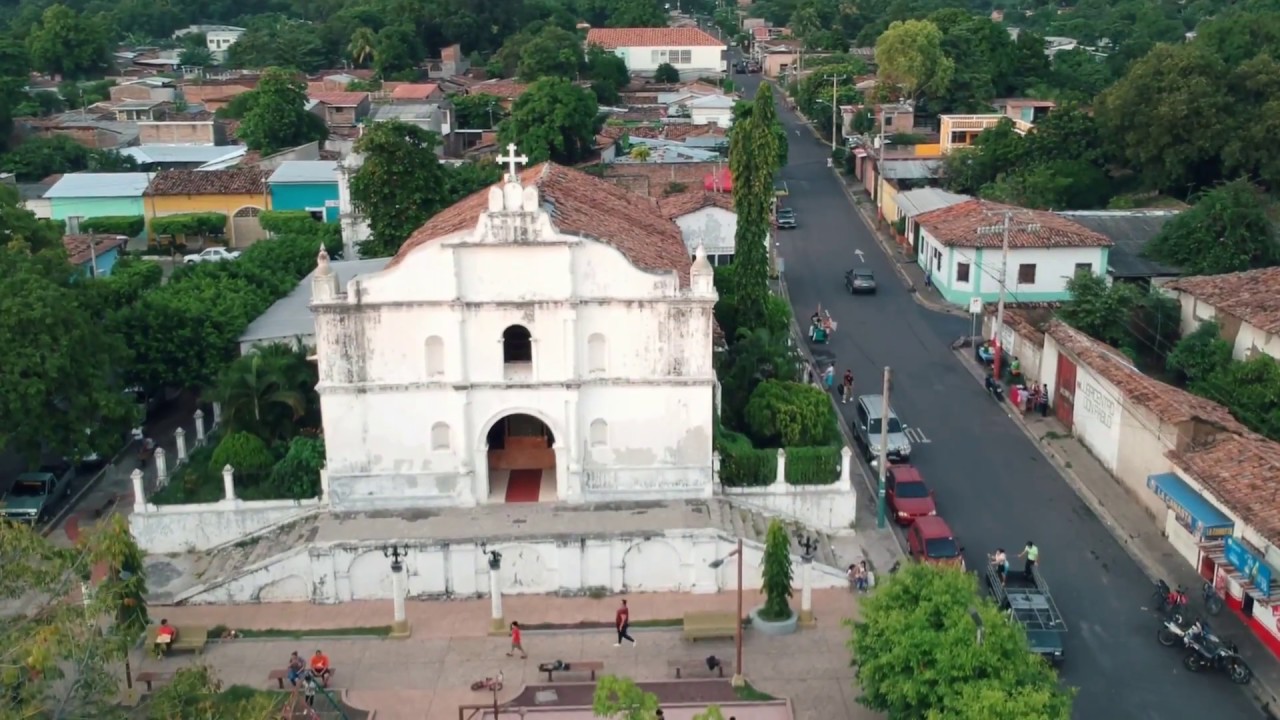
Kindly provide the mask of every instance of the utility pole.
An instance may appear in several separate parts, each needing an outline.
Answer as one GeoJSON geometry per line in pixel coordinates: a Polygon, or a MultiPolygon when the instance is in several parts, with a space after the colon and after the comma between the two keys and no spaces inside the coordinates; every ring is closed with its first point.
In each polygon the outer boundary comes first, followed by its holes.
{"type": "Polygon", "coordinates": [[[1013,221],[1014,210],[1005,210],[1002,214],[1002,222],[998,225],[978,228],[977,235],[1001,234],[1001,261],[998,273],[998,297],[996,318],[992,341],[994,350],[993,365],[993,375],[998,381],[1001,376],[1002,366],[1002,341],[1004,312],[1006,299],[1009,252],[1012,231],[1017,230],[1030,233],[1038,232],[1041,226],[1037,223],[1029,223],[1015,228],[1013,221]]]}
{"type": "Polygon", "coordinates": [[[837,85],[840,77],[835,75],[824,78],[831,80],[833,84],[833,91],[831,100],[832,110],[831,147],[833,155],[837,147],[837,136],[838,132],[837,125],[837,120],[838,104],[837,99],[838,89],[837,85]]]}
{"type": "Polygon", "coordinates": [[[882,529],[886,527],[886,486],[888,443],[889,403],[891,380],[891,367],[885,366],[883,378],[880,441],[878,456],[877,526],[882,529]]]}

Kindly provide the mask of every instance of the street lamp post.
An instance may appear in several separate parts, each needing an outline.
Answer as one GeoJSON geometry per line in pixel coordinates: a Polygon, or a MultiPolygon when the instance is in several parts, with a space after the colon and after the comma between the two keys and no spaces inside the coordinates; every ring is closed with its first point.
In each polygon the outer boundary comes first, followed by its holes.
{"type": "Polygon", "coordinates": [[[743,629],[742,625],[743,611],[743,540],[738,537],[736,549],[724,557],[713,560],[709,565],[713,570],[721,567],[728,558],[737,556],[737,602],[736,625],[736,652],[734,672],[731,683],[735,687],[741,687],[745,685],[743,665],[743,629]]]}
{"type": "Polygon", "coordinates": [[[403,639],[410,637],[411,631],[406,615],[405,600],[406,591],[403,560],[407,555],[407,549],[399,546],[392,545],[383,547],[384,556],[391,559],[393,603],[394,618],[390,637],[403,639]]]}
{"type": "MultiPolygon", "coordinates": [[[[491,633],[501,633],[505,631],[506,627],[503,610],[500,577],[502,554],[496,550],[487,552],[488,558],[491,602],[491,633]]],[[[487,549],[482,545],[482,553],[487,549]]]]}
{"type": "Polygon", "coordinates": [[[813,625],[815,621],[812,608],[811,568],[818,548],[818,541],[814,538],[801,535],[798,540],[802,553],[801,558],[802,562],[801,573],[802,586],[801,591],[801,608],[798,623],[807,627],[813,625]]]}

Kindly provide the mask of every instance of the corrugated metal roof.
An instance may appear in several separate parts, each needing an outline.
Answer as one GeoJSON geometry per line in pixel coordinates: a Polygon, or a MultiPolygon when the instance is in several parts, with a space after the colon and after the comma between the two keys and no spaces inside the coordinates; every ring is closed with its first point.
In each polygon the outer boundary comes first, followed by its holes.
{"type": "Polygon", "coordinates": [[[247,151],[247,146],[184,145],[156,144],[124,148],[119,151],[122,155],[134,158],[139,164],[158,163],[197,163],[201,164],[243,156],[247,151]]]}
{"type": "Polygon", "coordinates": [[[148,186],[153,173],[85,173],[66,174],[43,195],[47,198],[141,197],[148,186]]]}
{"type": "Polygon", "coordinates": [[[883,177],[890,180],[916,180],[934,177],[941,164],[941,160],[892,160],[884,163],[883,170],[883,177]]]}
{"type": "MultiPolygon", "coordinates": [[[[289,342],[298,337],[313,337],[315,332],[315,321],[311,310],[313,270],[286,296],[276,302],[249,325],[239,338],[239,343],[289,342]]],[[[364,260],[331,262],[331,267],[337,276],[340,288],[345,288],[349,282],[358,276],[378,272],[385,268],[392,258],[384,257],[364,260]]]]}
{"type": "Polygon", "coordinates": [[[339,164],[335,161],[318,160],[314,161],[284,161],[267,180],[271,184],[302,183],[337,183],[337,169],[339,164]]]}
{"type": "Polygon", "coordinates": [[[1108,270],[1114,277],[1160,277],[1182,275],[1178,268],[1145,257],[1142,253],[1145,247],[1179,211],[1167,210],[1125,210],[1121,211],[1063,211],[1058,214],[1111,239],[1115,243],[1108,254],[1108,270]]]}
{"type": "Polygon", "coordinates": [[[900,193],[896,196],[895,203],[902,214],[907,217],[912,217],[935,210],[961,203],[971,199],[970,196],[953,193],[937,188],[923,188],[900,193]]]}

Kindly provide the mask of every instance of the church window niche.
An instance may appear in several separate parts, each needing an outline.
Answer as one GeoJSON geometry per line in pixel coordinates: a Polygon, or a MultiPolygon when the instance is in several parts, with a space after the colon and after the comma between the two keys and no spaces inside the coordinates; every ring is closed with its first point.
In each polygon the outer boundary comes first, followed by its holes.
{"type": "Polygon", "coordinates": [[[446,423],[438,422],[431,427],[431,447],[433,451],[447,451],[450,447],[450,428],[446,423]]]}
{"type": "Polygon", "coordinates": [[[532,338],[528,329],[520,325],[511,325],[503,331],[502,338],[504,369],[505,380],[526,381],[532,379],[532,338]]]}
{"type": "Polygon", "coordinates": [[[426,342],[426,369],[428,377],[436,377],[444,375],[445,369],[444,341],[438,336],[430,336],[426,342]]]}
{"type": "Polygon", "coordinates": [[[587,359],[588,371],[592,373],[602,373],[606,371],[607,353],[607,346],[605,337],[599,333],[594,333],[589,336],[587,344],[587,359]]]}
{"type": "Polygon", "coordinates": [[[594,447],[602,447],[608,445],[608,424],[602,419],[597,419],[591,422],[589,430],[590,445],[594,447]]]}

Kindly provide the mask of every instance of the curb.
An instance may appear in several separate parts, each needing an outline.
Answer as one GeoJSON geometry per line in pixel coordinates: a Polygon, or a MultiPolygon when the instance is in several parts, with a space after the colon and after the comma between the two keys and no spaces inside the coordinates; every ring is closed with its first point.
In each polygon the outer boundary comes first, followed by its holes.
{"type": "MultiPolygon", "coordinates": [[[[1161,564],[1146,551],[1133,541],[1103,503],[1071,467],[1069,462],[1048,443],[1036,436],[1029,426],[1010,410],[1007,402],[1000,402],[1001,409],[1055,467],[1075,493],[1103,524],[1106,529],[1152,583],[1164,576],[1161,564]]],[[[1280,706],[1280,693],[1270,687],[1255,674],[1253,681],[1245,689],[1254,700],[1259,703],[1263,711],[1271,715],[1271,708],[1280,706]]],[[[980,372],[965,356],[964,350],[952,350],[956,358],[978,381],[982,379],[980,372]]]]}
{"type": "Polygon", "coordinates": [[[47,538],[70,516],[84,497],[99,484],[106,475],[135,445],[137,441],[130,441],[81,487],[79,491],[66,500],[62,508],[47,524],[44,528],[40,530],[40,535],[47,538]]]}

